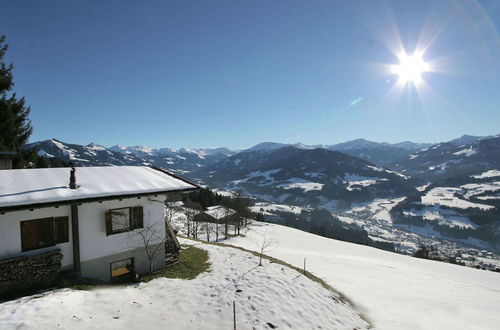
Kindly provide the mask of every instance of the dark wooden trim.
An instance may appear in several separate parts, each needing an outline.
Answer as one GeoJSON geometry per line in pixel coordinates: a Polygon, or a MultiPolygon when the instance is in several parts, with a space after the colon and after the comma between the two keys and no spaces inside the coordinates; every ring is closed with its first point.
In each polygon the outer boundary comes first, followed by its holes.
{"type": "Polygon", "coordinates": [[[75,202],[74,204],[71,204],[71,211],[72,233],[72,238],[73,256],[73,260],[74,270],[75,274],[79,277],[81,273],[80,255],[79,232],[78,206],[75,202]]]}
{"type": "Polygon", "coordinates": [[[41,208],[50,207],[54,207],[71,204],[79,204],[86,203],[99,202],[117,199],[142,197],[147,196],[180,192],[185,192],[189,191],[198,190],[200,186],[195,186],[198,188],[191,188],[172,190],[151,192],[149,193],[129,194],[119,195],[115,195],[100,197],[87,198],[71,200],[64,200],[55,202],[51,202],[28,204],[18,205],[14,206],[0,207],[0,214],[8,212],[18,211],[23,210],[31,210],[41,208]]]}

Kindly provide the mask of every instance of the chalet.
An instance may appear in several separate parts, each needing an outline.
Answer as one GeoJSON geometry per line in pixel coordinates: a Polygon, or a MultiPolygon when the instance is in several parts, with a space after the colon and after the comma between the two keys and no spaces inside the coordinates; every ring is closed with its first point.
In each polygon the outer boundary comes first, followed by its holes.
{"type": "Polygon", "coordinates": [[[110,166],[104,167],[59,168],[6,170],[0,171],[0,294],[5,287],[20,286],[28,281],[43,282],[50,279],[58,270],[68,270],[79,276],[106,281],[113,281],[136,273],[140,274],[165,267],[164,244],[169,235],[165,226],[164,210],[165,198],[167,193],[199,189],[196,185],[161,169],[141,166],[110,166]],[[148,257],[142,234],[148,234],[149,246],[157,252],[153,258],[148,257]]]}
{"type": "Polygon", "coordinates": [[[195,216],[195,220],[200,221],[204,221],[216,223],[224,223],[232,221],[233,218],[236,213],[236,211],[221,205],[212,206],[208,207],[205,211],[195,216]]]}

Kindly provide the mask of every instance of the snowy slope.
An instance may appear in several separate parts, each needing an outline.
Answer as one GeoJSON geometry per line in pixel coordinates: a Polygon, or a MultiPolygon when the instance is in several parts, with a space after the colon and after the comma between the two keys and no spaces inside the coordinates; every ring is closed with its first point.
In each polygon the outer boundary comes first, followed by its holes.
{"type": "Polygon", "coordinates": [[[255,223],[245,236],[231,239],[231,244],[253,249],[252,241],[264,232],[278,241],[277,247],[269,254],[299,267],[303,265],[304,258],[306,258],[308,270],[348,296],[364,311],[376,329],[498,329],[500,319],[500,274],[473,269],[445,263],[420,259],[388,252],[368,247],[329,239],[279,225],[255,223]]]}
{"type": "Polygon", "coordinates": [[[434,182],[445,178],[476,173],[482,171],[486,171],[500,168],[500,136],[492,137],[476,138],[467,136],[448,142],[440,143],[411,155],[405,158],[395,162],[389,166],[399,172],[434,182]]]}
{"type": "Polygon", "coordinates": [[[268,322],[282,329],[365,329],[368,325],[351,305],[342,301],[333,292],[310,280],[290,268],[265,260],[262,267],[258,267],[258,258],[250,253],[231,248],[208,245],[182,240],[184,244],[195,244],[209,251],[211,265],[210,272],[203,273],[193,280],[168,279],[163,278],[140,284],[121,287],[100,288],[89,291],[77,291],[65,289],[20,299],[0,304],[0,329],[180,329],[184,330],[195,329],[233,329],[232,302],[236,302],[237,329],[269,329],[268,322]]]}

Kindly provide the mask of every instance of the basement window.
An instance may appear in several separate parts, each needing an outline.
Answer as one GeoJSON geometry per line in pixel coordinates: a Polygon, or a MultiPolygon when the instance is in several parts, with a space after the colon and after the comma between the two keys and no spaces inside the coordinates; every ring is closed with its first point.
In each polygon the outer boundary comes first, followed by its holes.
{"type": "Polygon", "coordinates": [[[20,222],[21,230],[21,243],[23,252],[52,246],[62,243],[69,242],[69,217],[48,217],[44,218],[22,221],[20,222]]]}
{"type": "Polygon", "coordinates": [[[127,281],[132,280],[135,274],[134,269],[134,258],[130,258],[114,262],[110,264],[111,280],[113,282],[118,282],[127,281]]]}
{"type": "Polygon", "coordinates": [[[106,234],[110,235],[130,231],[139,228],[143,228],[143,206],[138,206],[136,207],[131,207],[112,209],[106,212],[105,216],[106,228],[106,234]]]}

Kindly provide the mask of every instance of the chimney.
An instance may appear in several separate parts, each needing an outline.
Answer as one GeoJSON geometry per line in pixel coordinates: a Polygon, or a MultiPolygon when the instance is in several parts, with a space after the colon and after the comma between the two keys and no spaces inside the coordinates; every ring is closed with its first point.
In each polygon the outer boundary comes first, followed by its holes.
{"type": "Polygon", "coordinates": [[[70,179],[69,188],[72,189],[77,189],[76,180],[76,174],[75,176],[76,170],[73,164],[71,163],[70,162],[71,170],[70,175],[70,179]]]}

